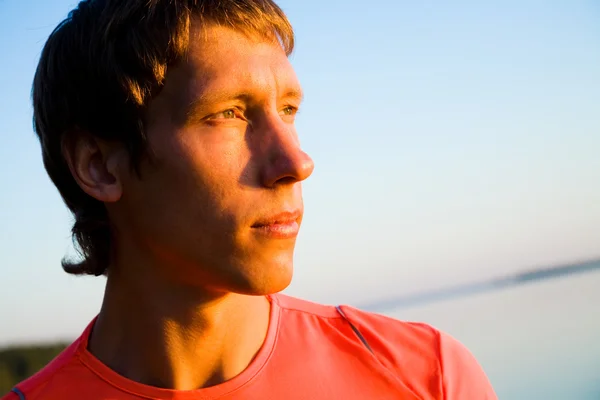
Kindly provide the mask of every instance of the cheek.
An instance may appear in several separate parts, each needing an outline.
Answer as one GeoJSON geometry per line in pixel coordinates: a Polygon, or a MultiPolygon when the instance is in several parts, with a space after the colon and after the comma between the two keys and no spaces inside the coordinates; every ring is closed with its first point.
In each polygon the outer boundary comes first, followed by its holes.
{"type": "Polygon", "coordinates": [[[241,181],[250,168],[250,156],[246,145],[240,138],[232,135],[228,136],[208,135],[203,136],[199,135],[185,135],[169,145],[162,154],[163,160],[168,163],[164,168],[168,175],[166,179],[178,186],[174,189],[179,195],[193,201],[196,205],[204,207],[205,211],[209,211],[228,214],[239,211],[240,202],[243,202],[241,181]]]}

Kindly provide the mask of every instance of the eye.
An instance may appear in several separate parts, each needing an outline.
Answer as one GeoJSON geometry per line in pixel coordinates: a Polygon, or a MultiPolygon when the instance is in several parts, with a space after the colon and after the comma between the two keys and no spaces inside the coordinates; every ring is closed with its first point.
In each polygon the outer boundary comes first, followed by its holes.
{"type": "Polygon", "coordinates": [[[286,107],[282,109],[281,114],[287,116],[292,116],[296,114],[298,110],[296,107],[290,106],[286,106],[286,107]]]}
{"type": "Polygon", "coordinates": [[[222,112],[218,113],[213,116],[213,119],[233,119],[237,117],[238,116],[235,109],[229,109],[222,112]]]}

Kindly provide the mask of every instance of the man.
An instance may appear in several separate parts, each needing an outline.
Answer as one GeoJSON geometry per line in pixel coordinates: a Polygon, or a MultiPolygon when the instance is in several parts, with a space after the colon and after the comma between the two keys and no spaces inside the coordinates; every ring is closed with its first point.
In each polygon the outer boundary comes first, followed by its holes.
{"type": "Polygon", "coordinates": [[[326,307],[277,294],[291,282],[294,244],[303,215],[301,182],[311,175],[314,162],[301,150],[293,123],[303,92],[287,57],[295,44],[292,28],[282,11],[270,0],[90,0],[82,2],[48,38],[35,76],[33,94],[35,128],[41,142],[46,169],[75,217],[73,233],[83,256],[80,262],[63,261],[64,270],[73,274],[107,275],[105,296],[99,315],[73,344],[38,374],[16,386],[3,400],[265,399],[306,400],[345,399],[496,399],[487,378],[470,353],[454,339],[426,325],[402,322],[347,307],[326,307]]]}

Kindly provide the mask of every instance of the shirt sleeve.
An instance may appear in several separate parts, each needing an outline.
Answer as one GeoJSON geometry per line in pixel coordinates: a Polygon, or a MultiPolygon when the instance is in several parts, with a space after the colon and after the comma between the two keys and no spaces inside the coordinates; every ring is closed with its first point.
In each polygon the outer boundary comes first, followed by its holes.
{"type": "Polygon", "coordinates": [[[463,400],[467,399],[488,400],[496,400],[498,399],[488,378],[482,368],[469,350],[462,343],[445,333],[439,332],[439,345],[440,361],[442,372],[442,381],[444,400],[463,400]]]}

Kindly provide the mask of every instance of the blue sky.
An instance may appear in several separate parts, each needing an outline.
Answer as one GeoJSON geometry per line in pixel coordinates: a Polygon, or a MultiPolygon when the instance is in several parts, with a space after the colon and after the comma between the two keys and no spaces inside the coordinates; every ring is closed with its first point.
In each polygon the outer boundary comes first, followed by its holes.
{"type": "MultiPolygon", "coordinates": [[[[287,293],[323,302],[360,304],[430,288],[508,273],[527,267],[598,257],[600,253],[600,9],[595,0],[545,1],[391,1],[367,7],[363,1],[280,1],[297,31],[297,47],[292,59],[307,94],[297,123],[304,146],[316,162],[316,170],[305,186],[306,217],[297,249],[295,280],[287,293]]],[[[103,278],[71,278],[61,271],[60,258],[70,250],[70,216],[42,167],[39,146],[31,128],[30,86],[40,51],[49,33],[74,5],[74,1],[0,0],[0,111],[0,283],[0,343],[74,337],[96,312],[102,298],[103,278]]]]}

